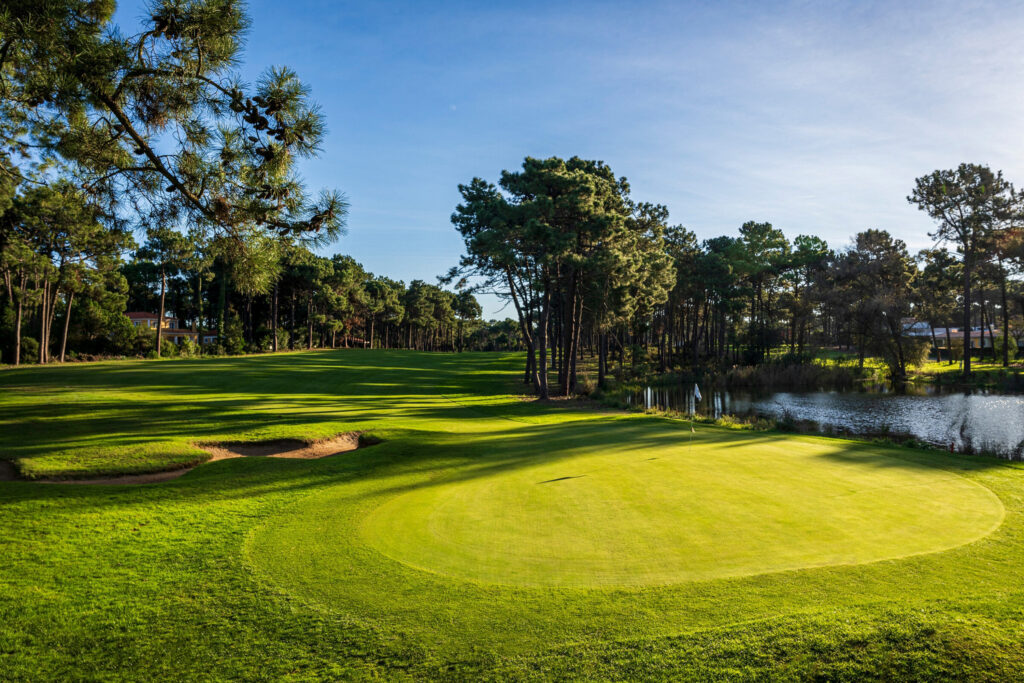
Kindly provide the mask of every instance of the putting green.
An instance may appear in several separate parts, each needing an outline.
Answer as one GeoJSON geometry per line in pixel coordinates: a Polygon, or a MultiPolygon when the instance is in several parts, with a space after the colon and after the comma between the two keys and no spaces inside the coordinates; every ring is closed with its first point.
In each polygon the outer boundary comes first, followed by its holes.
{"type": "MultiPolygon", "coordinates": [[[[298,546],[329,550],[346,542],[357,526],[360,543],[409,567],[458,579],[506,585],[583,587],[656,585],[842,564],[857,564],[949,549],[989,534],[1002,521],[1003,506],[987,488],[939,468],[914,466],[866,445],[838,449],[832,440],[703,429],[689,446],[687,432],[658,420],[642,424],[600,420],[561,425],[560,444],[546,450],[543,434],[481,441],[477,467],[443,478],[412,483],[347,524],[305,526],[318,543],[292,539],[298,546]]],[[[311,502],[321,519],[332,514],[322,500],[311,502]]],[[[329,555],[316,565],[332,567],[329,555]]]]}

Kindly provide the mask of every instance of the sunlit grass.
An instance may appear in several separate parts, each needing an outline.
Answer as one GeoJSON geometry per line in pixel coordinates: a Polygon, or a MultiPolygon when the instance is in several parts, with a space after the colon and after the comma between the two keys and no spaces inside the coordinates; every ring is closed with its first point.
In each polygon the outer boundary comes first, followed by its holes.
{"type": "MultiPolygon", "coordinates": [[[[987,360],[972,359],[971,366],[972,373],[985,375],[992,374],[998,374],[1006,371],[1011,372],[1024,370],[1024,362],[1012,359],[1009,368],[1004,367],[1001,360],[994,362],[987,360]]],[[[930,360],[915,367],[918,372],[927,375],[940,375],[961,374],[963,369],[962,362],[958,361],[951,363],[945,360],[941,362],[930,360]]]]}
{"type": "Polygon", "coordinates": [[[523,401],[516,396],[521,356],[393,353],[354,350],[201,361],[162,361],[28,369],[0,372],[0,453],[36,473],[89,474],[163,467],[194,452],[194,441],[311,438],[359,429],[381,438],[380,445],[313,462],[248,458],[204,464],[176,481],[151,486],[113,487],[0,482],[0,679],[478,679],[482,678],[715,679],[1011,678],[1016,674],[1024,611],[1017,569],[1024,560],[1024,473],[1016,464],[822,438],[699,426],[691,447],[689,425],[660,417],[523,401]]]}

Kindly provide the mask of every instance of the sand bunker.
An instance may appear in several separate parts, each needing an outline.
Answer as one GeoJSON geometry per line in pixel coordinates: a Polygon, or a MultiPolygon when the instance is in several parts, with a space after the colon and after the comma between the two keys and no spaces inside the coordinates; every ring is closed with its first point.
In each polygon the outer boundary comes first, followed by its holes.
{"type": "Polygon", "coordinates": [[[316,459],[354,450],[360,447],[360,432],[350,432],[328,439],[311,442],[289,439],[254,442],[231,442],[196,444],[199,448],[212,454],[211,461],[240,457],[272,457],[298,459],[316,459]]]}
{"type": "MultiPolygon", "coordinates": [[[[209,453],[211,457],[207,462],[243,457],[269,457],[293,459],[317,459],[355,450],[361,447],[377,444],[379,440],[365,435],[360,432],[349,432],[326,439],[309,442],[293,439],[285,439],[251,442],[196,443],[196,447],[209,453]]],[[[95,485],[132,485],[157,483],[172,480],[182,476],[199,465],[161,472],[85,479],[47,479],[33,480],[37,483],[95,485]]],[[[12,464],[0,460],[0,481],[18,479],[17,472],[12,464]]]]}

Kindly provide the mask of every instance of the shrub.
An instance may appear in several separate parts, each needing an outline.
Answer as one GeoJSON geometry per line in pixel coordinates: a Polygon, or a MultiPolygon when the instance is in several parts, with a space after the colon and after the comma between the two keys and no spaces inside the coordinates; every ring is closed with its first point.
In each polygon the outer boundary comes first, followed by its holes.
{"type": "Polygon", "coordinates": [[[165,338],[161,346],[161,356],[167,358],[174,358],[180,356],[180,350],[178,345],[172,341],[165,338]]]}
{"type": "Polygon", "coordinates": [[[135,334],[130,347],[130,352],[136,355],[148,357],[155,357],[156,334],[154,330],[144,327],[134,328],[135,334]]]}
{"type": "Polygon", "coordinates": [[[727,387],[764,388],[781,387],[785,388],[844,389],[853,387],[861,373],[856,367],[838,365],[806,364],[786,365],[773,363],[771,364],[739,366],[731,369],[724,375],[724,381],[727,387]]]}
{"type": "Polygon", "coordinates": [[[237,317],[231,317],[226,321],[225,328],[224,340],[218,340],[220,346],[224,353],[231,355],[237,355],[243,353],[245,349],[244,332],[241,320],[237,317]]]}
{"type": "Polygon", "coordinates": [[[596,389],[596,383],[587,372],[582,375],[583,376],[577,378],[576,390],[578,394],[588,396],[593,394],[596,389]]]}
{"type": "MultiPolygon", "coordinates": [[[[922,365],[927,360],[931,347],[931,340],[921,339],[903,338],[901,342],[903,357],[906,368],[922,365]]],[[[882,350],[891,375],[895,375],[898,365],[895,346],[887,343],[882,350]]]]}
{"type": "Polygon", "coordinates": [[[736,417],[732,415],[723,415],[715,420],[714,424],[718,426],[734,429],[742,429],[747,428],[747,424],[736,417]]]}
{"type": "Polygon", "coordinates": [[[138,346],[139,333],[143,331],[133,325],[126,315],[122,313],[107,315],[105,322],[110,341],[110,348],[114,353],[125,354],[139,353],[138,346]]]}
{"type": "Polygon", "coordinates": [[[199,345],[191,339],[184,339],[178,346],[178,353],[181,357],[190,358],[198,356],[200,349],[199,345]]]}
{"type": "MultiPolygon", "coordinates": [[[[24,335],[21,339],[20,360],[21,364],[30,363],[34,363],[38,362],[39,346],[39,342],[33,337],[24,335]]],[[[11,362],[13,362],[13,350],[12,348],[11,362]]]]}
{"type": "Polygon", "coordinates": [[[781,431],[788,432],[796,432],[798,429],[795,417],[791,411],[787,408],[784,408],[781,415],[777,418],[776,423],[777,428],[781,431]]]}

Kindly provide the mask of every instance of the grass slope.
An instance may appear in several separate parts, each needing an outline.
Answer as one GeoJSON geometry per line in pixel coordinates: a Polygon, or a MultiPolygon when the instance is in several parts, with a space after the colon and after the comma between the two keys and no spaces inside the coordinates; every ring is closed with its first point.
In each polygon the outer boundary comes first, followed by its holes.
{"type": "Polygon", "coordinates": [[[159,470],[203,458],[190,444],[198,441],[309,438],[362,429],[386,440],[378,446],[319,461],[243,459],[209,463],[173,482],[136,488],[0,483],[0,680],[66,679],[581,678],[950,678],[1008,680],[1018,677],[1017,648],[1024,631],[1024,602],[1017,575],[1024,553],[1024,473],[1016,465],[844,441],[702,428],[694,437],[672,421],[524,402],[510,396],[520,359],[502,355],[438,355],[358,350],[195,361],[156,361],[22,369],[0,373],[0,453],[33,476],[75,476],[159,470]]]}

